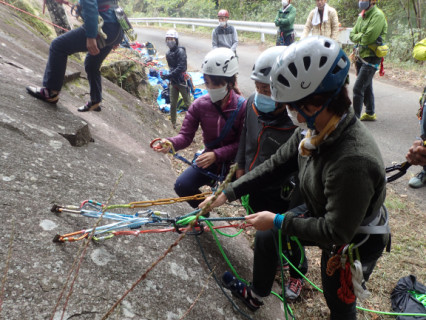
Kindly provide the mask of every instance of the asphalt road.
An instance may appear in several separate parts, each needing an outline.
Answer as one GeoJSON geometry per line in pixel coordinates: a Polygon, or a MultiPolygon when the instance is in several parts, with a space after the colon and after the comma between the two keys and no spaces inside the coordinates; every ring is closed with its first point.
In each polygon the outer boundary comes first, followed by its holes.
{"type": "MultiPolygon", "coordinates": [[[[378,144],[383,156],[385,165],[389,166],[394,162],[400,162],[405,161],[405,154],[412,143],[420,134],[420,127],[416,115],[420,93],[401,86],[398,82],[382,81],[377,73],[373,84],[375,94],[377,121],[373,122],[365,122],[366,127],[370,129],[378,144]]],[[[254,84],[250,77],[251,71],[254,63],[259,54],[266,48],[260,44],[248,44],[240,42],[237,52],[239,59],[240,67],[238,80],[239,88],[247,98],[254,91],[254,84]]],[[[186,48],[188,59],[188,71],[200,71],[202,60],[211,48],[211,41],[210,37],[189,33],[179,33],[179,43],[186,48]]],[[[168,49],[165,44],[165,37],[166,29],[156,29],[150,28],[136,28],[139,43],[148,41],[154,44],[160,56],[165,54],[168,49]]],[[[408,179],[420,170],[420,167],[412,167],[404,177],[392,183],[392,187],[400,194],[407,194],[416,202],[423,202],[425,188],[418,190],[407,188],[408,179]]],[[[349,91],[352,92],[352,86],[355,80],[355,75],[351,69],[349,91]]]]}

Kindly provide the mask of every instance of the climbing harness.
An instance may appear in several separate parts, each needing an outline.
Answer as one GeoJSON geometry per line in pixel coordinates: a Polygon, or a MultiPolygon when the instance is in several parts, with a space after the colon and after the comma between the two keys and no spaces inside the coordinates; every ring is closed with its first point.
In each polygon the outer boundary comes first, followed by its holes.
{"type": "Polygon", "coordinates": [[[215,181],[217,182],[221,182],[224,180],[225,174],[225,165],[222,165],[221,173],[218,175],[211,172],[205,169],[198,167],[195,163],[196,157],[197,159],[197,153],[192,162],[188,160],[187,159],[176,152],[171,142],[167,141],[168,142],[161,142],[161,138],[157,138],[153,140],[152,140],[149,146],[155,150],[161,149],[159,148],[164,147],[170,147],[169,153],[170,152],[173,156],[174,158],[178,159],[201,172],[203,174],[215,181]]]}

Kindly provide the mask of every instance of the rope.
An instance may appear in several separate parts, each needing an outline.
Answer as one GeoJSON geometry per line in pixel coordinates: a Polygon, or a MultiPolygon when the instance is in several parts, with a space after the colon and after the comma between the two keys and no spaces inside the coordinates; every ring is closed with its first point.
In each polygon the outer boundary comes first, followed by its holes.
{"type": "MultiPolygon", "coordinates": [[[[66,32],[70,31],[69,30],[61,26],[55,24],[49,21],[39,17],[24,10],[16,7],[2,0],[0,0],[0,3],[10,7],[16,10],[33,17],[48,24],[65,31],[66,32]]],[[[141,65],[144,67],[148,65],[125,55],[113,49],[113,52],[125,58],[141,65]]],[[[63,3],[67,4],[66,2],[63,3]]]]}

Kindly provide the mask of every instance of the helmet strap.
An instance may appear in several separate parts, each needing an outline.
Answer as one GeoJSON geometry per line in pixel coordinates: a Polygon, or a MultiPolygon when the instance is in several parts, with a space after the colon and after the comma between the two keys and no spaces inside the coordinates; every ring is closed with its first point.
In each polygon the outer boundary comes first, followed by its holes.
{"type": "Polygon", "coordinates": [[[296,104],[297,103],[289,103],[293,108],[305,118],[308,128],[312,130],[315,130],[315,121],[317,117],[330,103],[340,92],[342,87],[338,88],[333,94],[323,105],[320,110],[319,110],[312,115],[310,116],[306,115],[296,104]]]}

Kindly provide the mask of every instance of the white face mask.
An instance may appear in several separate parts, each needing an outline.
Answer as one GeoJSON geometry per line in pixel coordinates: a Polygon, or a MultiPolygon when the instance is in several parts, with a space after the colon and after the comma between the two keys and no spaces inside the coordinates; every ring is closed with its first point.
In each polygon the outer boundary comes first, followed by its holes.
{"type": "Polygon", "coordinates": [[[215,89],[211,89],[207,88],[211,101],[214,103],[221,100],[227,95],[228,91],[226,84],[225,86],[215,89]]]}
{"type": "Polygon", "coordinates": [[[298,114],[299,113],[295,110],[290,110],[288,106],[286,106],[287,112],[289,117],[293,123],[295,125],[301,128],[303,129],[301,130],[308,130],[308,127],[306,122],[299,122],[297,118],[298,114]]]}
{"type": "Polygon", "coordinates": [[[219,24],[219,26],[224,27],[225,27],[227,23],[225,22],[227,21],[220,21],[219,24]]]}
{"type": "Polygon", "coordinates": [[[282,0],[282,5],[284,9],[289,3],[288,0],[282,0]]]}

